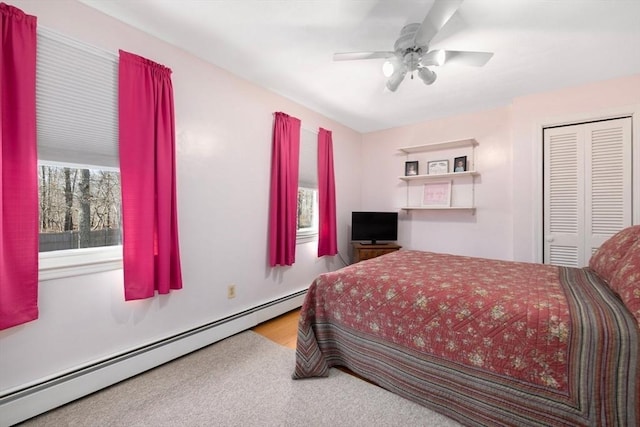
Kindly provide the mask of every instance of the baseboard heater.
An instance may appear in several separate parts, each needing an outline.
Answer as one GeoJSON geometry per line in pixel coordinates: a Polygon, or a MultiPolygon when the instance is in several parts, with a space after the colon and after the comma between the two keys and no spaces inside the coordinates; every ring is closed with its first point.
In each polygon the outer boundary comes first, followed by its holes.
{"type": "Polygon", "coordinates": [[[56,377],[7,394],[0,397],[0,426],[7,427],[38,415],[131,377],[253,327],[258,324],[301,306],[307,291],[303,290],[272,301],[138,348],[94,363],[56,377]]]}

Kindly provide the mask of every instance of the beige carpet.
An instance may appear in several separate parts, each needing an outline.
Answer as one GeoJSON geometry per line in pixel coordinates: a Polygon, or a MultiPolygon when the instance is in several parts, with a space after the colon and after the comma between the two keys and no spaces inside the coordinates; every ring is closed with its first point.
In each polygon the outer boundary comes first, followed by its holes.
{"type": "Polygon", "coordinates": [[[382,389],[334,369],[328,378],[291,380],[296,352],[272,342],[257,334],[247,331],[79,400],[24,422],[23,426],[225,426],[460,426],[456,422],[382,389]]]}

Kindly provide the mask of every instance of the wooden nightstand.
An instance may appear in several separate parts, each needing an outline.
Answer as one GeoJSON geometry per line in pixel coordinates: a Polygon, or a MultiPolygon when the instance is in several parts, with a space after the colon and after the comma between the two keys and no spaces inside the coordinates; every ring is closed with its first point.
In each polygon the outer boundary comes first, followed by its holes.
{"type": "Polygon", "coordinates": [[[364,244],[356,242],[352,242],[353,250],[353,263],[373,258],[392,252],[399,250],[401,246],[394,243],[380,244],[364,244]]]}

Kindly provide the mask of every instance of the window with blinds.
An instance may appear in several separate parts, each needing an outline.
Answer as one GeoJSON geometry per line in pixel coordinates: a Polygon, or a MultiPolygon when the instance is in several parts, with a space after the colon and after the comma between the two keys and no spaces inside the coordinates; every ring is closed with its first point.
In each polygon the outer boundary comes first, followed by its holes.
{"type": "Polygon", "coordinates": [[[40,219],[40,252],[121,245],[121,211],[118,152],[117,56],[103,51],[47,29],[38,28],[36,83],[36,98],[40,219]]]}
{"type": "Polygon", "coordinates": [[[299,179],[298,190],[297,213],[297,241],[300,242],[310,241],[317,237],[318,231],[319,216],[318,201],[317,154],[317,133],[301,128],[300,140],[299,179]]]}

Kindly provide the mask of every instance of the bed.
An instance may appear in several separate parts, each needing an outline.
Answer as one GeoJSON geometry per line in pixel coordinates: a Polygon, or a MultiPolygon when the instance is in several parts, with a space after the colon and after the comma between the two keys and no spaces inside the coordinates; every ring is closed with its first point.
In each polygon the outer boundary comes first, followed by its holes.
{"type": "Polygon", "coordinates": [[[408,250],[398,251],[321,275],[311,284],[300,314],[294,379],[327,376],[331,367],[344,367],[361,377],[389,390],[441,413],[465,425],[630,426],[640,425],[640,362],[638,358],[640,335],[640,225],[621,231],[603,244],[584,269],[529,263],[502,261],[408,250]]]}

